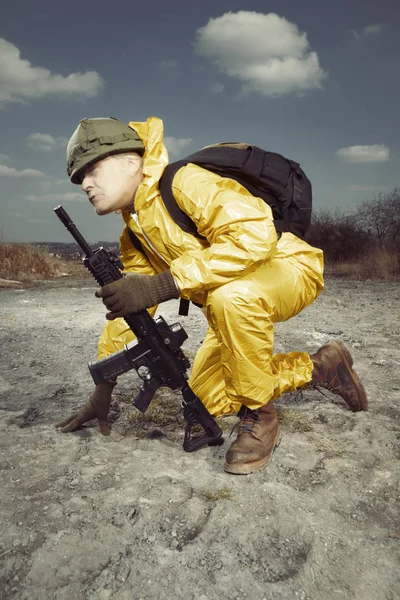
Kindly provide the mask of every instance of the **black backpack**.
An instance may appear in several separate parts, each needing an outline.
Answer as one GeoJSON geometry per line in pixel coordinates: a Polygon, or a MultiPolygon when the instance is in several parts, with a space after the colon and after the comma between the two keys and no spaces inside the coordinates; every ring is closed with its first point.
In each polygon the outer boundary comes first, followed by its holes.
{"type": "MultiPolygon", "coordinates": [[[[271,207],[277,233],[290,232],[303,239],[310,224],[312,208],[312,189],[310,181],[297,163],[279,154],[265,151],[257,147],[242,143],[222,143],[207,147],[179,161],[169,164],[166,168],[159,182],[159,188],[162,199],[172,219],[185,231],[197,237],[201,238],[194,223],[187,214],[180,209],[172,193],[172,181],[178,170],[189,163],[193,163],[219,175],[236,180],[253,195],[261,198],[271,207]]],[[[130,229],[129,234],[132,243],[138,250],[143,251],[140,241],[130,229]]],[[[181,299],[179,314],[188,315],[189,301],[181,299]]]]}
{"type": "Polygon", "coordinates": [[[310,181],[297,163],[284,157],[279,154],[265,151],[256,146],[240,143],[224,143],[207,147],[179,161],[169,164],[166,168],[159,182],[160,195],[171,217],[183,230],[197,237],[201,237],[189,216],[180,209],[175,200],[172,191],[172,181],[178,170],[189,163],[193,163],[215,173],[235,180],[248,190],[252,195],[262,198],[272,209],[275,227],[278,233],[290,232],[303,239],[311,222],[312,202],[312,190],[310,181]]]}

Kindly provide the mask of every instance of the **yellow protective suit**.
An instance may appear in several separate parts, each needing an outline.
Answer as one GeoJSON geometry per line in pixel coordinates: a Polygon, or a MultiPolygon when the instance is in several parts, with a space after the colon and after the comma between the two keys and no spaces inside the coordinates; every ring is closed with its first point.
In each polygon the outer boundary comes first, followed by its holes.
{"type": "MultiPolygon", "coordinates": [[[[168,162],[167,152],[163,143],[163,125],[160,119],[152,117],[145,122],[128,124],[138,132],[146,147],[143,169],[144,178],[135,197],[135,215],[124,211],[123,216],[126,225],[120,239],[121,258],[127,271],[154,274],[170,268],[183,297],[200,303],[206,308],[209,330],[194,362],[190,382],[192,388],[213,415],[236,413],[243,404],[254,410],[285,392],[293,390],[311,380],[312,364],[309,354],[302,352],[273,355],[274,322],[288,320],[311,303],[323,289],[323,253],[290,233],[284,233],[278,241],[270,207],[260,199],[251,195],[237,182],[209,172],[191,163],[180,169],[173,179],[173,193],[178,204],[194,221],[205,240],[200,240],[185,232],[172,220],[159,195],[158,182],[168,162]],[[131,244],[127,228],[131,228],[141,242],[146,254],[137,251],[131,244]]],[[[115,352],[134,337],[122,318],[107,323],[99,341],[99,359],[115,352]]]]}

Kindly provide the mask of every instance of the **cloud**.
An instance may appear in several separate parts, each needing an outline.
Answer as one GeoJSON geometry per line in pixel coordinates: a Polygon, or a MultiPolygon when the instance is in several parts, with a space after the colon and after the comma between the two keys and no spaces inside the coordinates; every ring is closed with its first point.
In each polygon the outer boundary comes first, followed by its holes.
{"type": "Polygon", "coordinates": [[[12,213],[8,213],[8,215],[19,219],[22,219],[29,223],[48,223],[48,219],[46,218],[31,217],[25,214],[17,212],[10,212],[12,213]]]}
{"type": "Polygon", "coordinates": [[[242,83],[241,91],[243,96],[256,91],[266,97],[275,97],[291,93],[302,95],[308,90],[322,88],[322,82],[327,76],[320,66],[317,54],[310,51],[306,33],[301,33],[296,25],[274,13],[265,14],[247,11],[241,11],[236,13],[229,12],[217,18],[212,19],[203,27],[198,30],[195,45],[195,53],[212,60],[222,72],[242,83]]]}
{"type": "Polygon", "coordinates": [[[17,177],[42,177],[46,178],[46,175],[40,171],[33,169],[24,169],[20,171],[12,167],[5,165],[0,164],[0,176],[17,177]]]}
{"type": "Polygon", "coordinates": [[[164,138],[164,142],[169,154],[173,156],[177,156],[187,147],[192,143],[193,139],[191,138],[178,138],[165,136],[164,138]]]}
{"type": "Polygon", "coordinates": [[[27,104],[29,100],[51,97],[70,98],[90,98],[96,96],[103,86],[104,82],[98,73],[94,71],[72,73],[66,76],[50,72],[46,67],[33,67],[28,60],[21,58],[20,51],[16,46],[0,37],[0,55],[2,59],[0,63],[0,108],[12,103],[27,104]]]}
{"type": "Polygon", "coordinates": [[[210,86],[210,91],[213,93],[221,93],[223,92],[225,88],[224,84],[219,83],[215,83],[211,85],[210,86]]]}
{"type": "Polygon", "coordinates": [[[82,193],[70,192],[65,193],[54,193],[39,195],[29,195],[25,197],[26,200],[34,202],[52,202],[58,204],[67,201],[87,201],[86,195],[82,193]]]}
{"type": "Polygon", "coordinates": [[[382,33],[383,27],[382,29],[382,25],[378,24],[374,25],[372,25],[364,27],[364,29],[362,30],[365,36],[372,34],[378,34],[382,33]]]}
{"type": "Polygon", "coordinates": [[[174,70],[178,68],[178,64],[176,60],[172,59],[174,60],[168,60],[162,61],[159,63],[159,67],[163,69],[167,69],[174,70]]]}
{"type": "Polygon", "coordinates": [[[71,184],[70,180],[69,180],[66,175],[65,179],[50,180],[50,179],[46,181],[41,181],[35,182],[35,183],[42,192],[48,192],[52,190],[55,186],[68,186],[69,190],[71,188],[71,184]]]}
{"type": "Polygon", "coordinates": [[[349,30],[349,32],[353,37],[357,41],[362,39],[371,35],[381,34],[383,31],[383,27],[379,24],[374,24],[376,25],[371,25],[364,27],[361,31],[357,31],[353,29],[349,30]]]}
{"type": "Polygon", "coordinates": [[[350,191],[361,192],[366,192],[375,191],[386,190],[387,188],[386,186],[382,186],[364,185],[360,184],[362,185],[351,185],[349,188],[350,191]]]}
{"type": "Polygon", "coordinates": [[[27,139],[27,145],[34,149],[41,150],[47,152],[51,152],[56,150],[59,148],[66,148],[68,141],[67,137],[54,137],[49,134],[35,133],[31,133],[27,139]]]}
{"type": "Polygon", "coordinates": [[[385,144],[376,144],[368,146],[357,145],[340,149],[335,153],[347,162],[356,163],[385,162],[389,160],[390,150],[385,144]]]}
{"type": "Polygon", "coordinates": [[[0,163],[4,163],[9,162],[11,161],[11,157],[7,154],[3,153],[0,153],[0,163]]]}
{"type": "Polygon", "coordinates": [[[164,71],[167,76],[181,77],[183,74],[182,70],[180,68],[178,61],[174,59],[170,59],[172,60],[164,60],[158,63],[158,65],[157,65],[160,70],[164,71]]]}

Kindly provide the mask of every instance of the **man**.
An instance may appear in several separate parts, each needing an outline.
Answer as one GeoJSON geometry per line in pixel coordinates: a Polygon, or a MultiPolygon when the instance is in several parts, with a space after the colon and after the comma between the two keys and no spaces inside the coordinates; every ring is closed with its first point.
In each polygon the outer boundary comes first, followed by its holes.
{"type": "MultiPolygon", "coordinates": [[[[179,296],[200,303],[205,309],[209,326],[207,335],[194,361],[190,385],[213,416],[240,413],[237,437],[228,450],[224,470],[231,473],[244,474],[256,471],[267,463],[278,441],[279,425],[273,401],[284,393],[311,385],[325,387],[340,395],[352,411],[367,410],[367,400],[364,388],[352,367],[352,357],[343,343],[335,341],[326,345],[313,355],[302,352],[273,355],[274,322],[290,319],[314,301],[323,288],[323,253],[291,233],[283,233],[278,240],[270,207],[259,198],[254,197],[238,183],[210,172],[190,163],[179,170],[173,179],[172,190],[178,206],[194,221],[202,238],[195,237],[183,231],[171,218],[160,197],[158,183],[168,161],[163,139],[163,125],[160,119],[152,117],[145,122],[125,124],[114,118],[83,119],[70,139],[67,149],[68,173],[73,183],[80,184],[99,215],[121,212],[126,225],[120,239],[121,258],[128,276],[101,288],[96,294],[108,308],[107,323],[99,341],[98,358],[114,353],[134,338],[122,317],[150,307],[153,315],[157,304],[179,296]],[[129,229],[139,238],[144,252],[132,246],[129,229]]],[[[98,385],[87,403],[78,413],[57,424],[64,432],[72,431],[88,420],[97,418],[102,434],[110,434],[107,418],[114,381],[98,385]]]]}

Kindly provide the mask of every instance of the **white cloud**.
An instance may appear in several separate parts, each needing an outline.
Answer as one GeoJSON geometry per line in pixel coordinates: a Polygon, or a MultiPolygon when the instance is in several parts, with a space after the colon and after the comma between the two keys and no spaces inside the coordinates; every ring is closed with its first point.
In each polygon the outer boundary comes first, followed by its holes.
{"type": "Polygon", "coordinates": [[[357,31],[353,29],[349,30],[349,31],[355,40],[360,40],[368,36],[372,35],[381,34],[383,31],[383,27],[379,24],[374,24],[376,25],[371,25],[364,27],[361,31],[357,31]]]}
{"type": "Polygon", "coordinates": [[[178,138],[166,136],[164,138],[164,142],[169,154],[173,156],[177,156],[187,147],[193,142],[192,138],[178,138]]]}
{"type": "Polygon", "coordinates": [[[385,144],[376,144],[368,146],[357,145],[340,149],[335,153],[347,162],[356,163],[385,162],[389,160],[390,150],[385,144]]]}
{"type": "Polygon", "coordinates": [[[236,13],[229,12],[215,19],[210,19],[208,23],[197,31],[197,39],[195,45],[195,53],[210,59],[218,66],[221,71],[231,77],[238,79],[242,84],[242,94],[257,92],[270,98],[290,93],[304,94],[306,90],[321,88],[323,79],[327,76],[320,66],[317,54],[310,49],[306,33],[301,33],[296,25],[274,13],[265,14],[247,11],[240,11],[236,13]]]}
{"type": "Polygon", "coordinates": [[[3,153],[0,153],[0,163],[4,163],[9,162],[11,161],[11,157],[7,154],[3,153]]]}
{"type": "Polygon", "coordinates": [[[34,202],[46,202],[61,203],[67,201],[86,201],[87,199],[86,195],[82,193],[68,192],[70,193],[54,193],[39,195],[29,195],[25,197],[26,200],[34,202]]]}
{"type": "Polygon", "coordinates": [[[351,185],[349,188],[350,191],[361,192],[366,192],[382,190],[386,190],[387,188],[386,186],[382,186],[364,185],[360,184],[362,185],[351,185]]]}
{"type": "Polygon", "coordinates": [[[67,137],[54,137],[49,134],[35,133],[31,133],[27,139],[27,144],[29,147],[47,152],[51,152],[56,150],[59,148],[66,148],[68,141],[67,137]]]}
{"type": "Polygon", "coordinates": [[[44,173],[34,169],[24,169],[20,171],[12,167],[5,165],[0,164],[0,176],[19,177],[47,177],[44,173]]]}
{"type": "Polygon", "coordinates": [[[20,51],[16,46],[0,37],[0,108],[12,103],[21,103],[26,104],[29,100],[34,99],[57,96],[61,98],[69,97],[82,98],[90,98],[97,95],[104,83],[99,74],[94,71],[72,73],[66,76],[54,73],[43,67],[34,67],[28,60],[21,58],[20,51]]]}

